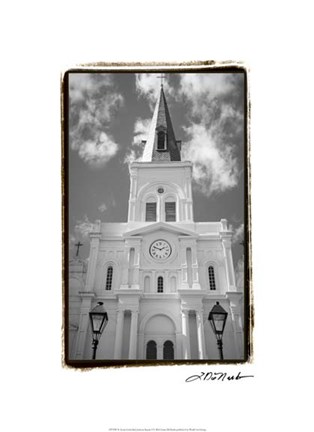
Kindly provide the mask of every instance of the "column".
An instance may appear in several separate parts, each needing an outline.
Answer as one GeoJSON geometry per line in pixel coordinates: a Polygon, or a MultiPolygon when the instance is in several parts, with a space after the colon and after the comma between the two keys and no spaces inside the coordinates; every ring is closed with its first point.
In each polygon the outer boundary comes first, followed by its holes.
{"type": "Polygon", "coordinates": [[[133,221],[134,219],[134,214],[133,216],[134,210],[134,188],[134,174],[130,172],[130,192],[129,197],[128,216],[128,221],[133,221]]]}
{"type": "Polygon", "coordinates": [[[176,359],[180,359],[182,358],[182,354],[181,343],[182,335],[176,332],[175,337],[175,354],[174,358],[176,359]]]}
{"type": "Polygon", "coordinates": [[[135,181],[134,181],[136,177],[136,174],[134,170],[130,170],[129,172],[130,176],[130,197],[134,198],[135,196],[135,192],[134,185],[135,181]]]}
{"type": "Polygon", "coordinates": [[[163,343],[160,339],[156,339],[157,347],[157,360],[163,360],[163,343]]]}
{"type": "Polygon", "coordinates": [[[135,174],[133,178],[132,198],[132,214],[131,212],[132,221],[140,220],[140,205],[141,205],[139,200],[137,200],[137,182],[138,184],[137,174],[138,170],[136,168],[135,174]]]}
{"type": "Polygon", "coordinates": [[[223,238],[222,242],[223,244],[224,255],[226,260],[227,277],[228,283],[229,288],[228,291],[236,291],[234,270],[232,254],[231,247],[231,238],[223,238]]]}
{"type": "Polygon", "coordinates": [[[181,281],[181,289],[189,289],[188,280],[188,266],[186,252],[187,244],[183,241],[181,240],[179,245],[180,249],[181,269],[181,276],[182,274],[181,281]]]}
{"type": "Polygon", "coordinates": [[[117,315],[116,333],[114,351],[114,359],[121,359],[122,351],[123,328],[124,324],[124,310],[118,310],[117,315]]]}
{"type": "Polygon", "coordinates": [[[180,210],[178,214],[178,219],[177,219],[179,222],[188,220],[187,213],[186,200],[187,199],[183,198],[179,200],[179,210],[180,210]]]}
{"type": "Polygon", "coordinates": [[[136,200],[134,199],[129,199],[129,203],[128,216],[128,221],[134,221],[135,219],[135,212],[136,200]]]}
{"type": "Polygon", "coordinates": [[[164,292],[168,293],[171,292],[170,286],[169,275],[169,271],[167,270],[165,271],[164,286],[164,292]]]}
{"type": "Polygon", "coordinates": [[[132,287],[134,270],[135,249],[134,247],[129,247],[129,251],[128,266],[128,287],[132,287]]]}
{"type": "Polygon", "coordinates": [[[205,339],[204,330],[203,319],[203,315],[202,311],[196,311],[196,319],[197,331],[198,347],[199,359],[204,359],[206,358],[205,339]]]}
{"type": "Polygon", "coordinates": [[[130,189],[129,202],[128,217],[128,221],[135,221],[136,217],[136,199],[137,179],[137,170],[130,170],[130,189]]]}
{"type": "Polygon", "coordinates": [[[130,281],[131,287],[135,289],[139,289],[139,277],[140,257],[140,250],[139,246],[134,246],[134,253],[133,272],[133,279],[134,280],[130,281]]]}
{"type": "Polygon", "coordinates": [[[128,271],[129,273],[128,264],[128,255],[129,251],[127,245],[125,245],[124,255],[123,260],[122,279],[121,284],[121,289],[127,289],[128,287],[128,271]]]}
{"type": "Polygon", "coordinates": [[[151,293],[155,293],[157,292],[156,277],[156,272],[154,269],[152,272],[151,284],[150,287],[150,291],[151,293]]]}
{"type": "Polygon", "coordinates": [[[137,359],[137,336],[138,316],[138,311],[133,311],[132,309],[131,314],[131,320],[130,335],[129,354],[129,358],[130,360],[137,359]]]}
{"type": "Polygon", "coordinates": [[[186,203],[186,212],[187,220],[192,221],[193,221],[193,205],[192,194],[191,175],[191,167],[188,167],[186,171],[186,179],[185,179],[187,187],[186,198],[187,196],[186,203]]]}
{"type": "Polygon", "coordinates": [[[187,271],[187,275],[188,287],[191,288],[192,288],[193,281],[192,266],[192,252],[191,247],[187,247],[186,250],[187,271]]]}
{"type": "Polygon", "coordinates": [[[188,213],[189,221],[193,221],[193,204],[192,200],[187,200],[188,209],[188,213]]]}
{"type": "Polygon", "coordinates": [[[156,211],[156,221],[159,222],[164,222],[165,220],[164,201],[159,194],[157,198],[156,211]]]}
{"type": "Polygon", "coordinates": [[[195,289],[201,289],[201,287],[199,281],[199,270],[197,256],[197,244],[196,240],[192,243],[191,247],[192,255],[192,288],[195,289]]]}
{"type": "Polygon", "coordinates": [[[138,345],[139,355],[139,359],[146,359],[146,355],[145,348],[146,348],[144,342],[144,333],[139,333],[138,336],[138,345]]]}
{"type": "Polygon", "coordinates": [[[190,359],[191,356],[190,351],[190,342],[189,321],[189,311],[187,310],[182,310],[182,339],[183,359],[190,359]]]}

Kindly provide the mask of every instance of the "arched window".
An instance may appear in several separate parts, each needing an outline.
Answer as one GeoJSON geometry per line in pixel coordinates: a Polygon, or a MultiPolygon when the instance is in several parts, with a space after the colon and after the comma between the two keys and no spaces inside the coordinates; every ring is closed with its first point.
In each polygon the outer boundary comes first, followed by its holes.
{"type": "Polygon", "coordinates": [[[151,341],[148,342],[146,348],[146,359],[150,360],[154,360],[157,359],[157,347],[156,342],[151,340],[151,341]]]}
{"type": "Polygon", "coordinates": [[[170,222],[171,221],[176,221],[176,203],[174,202],[166,202],[165,205],[165,217],[166,221],[170,222]]]}
{"type": "Polygon", "coordinates": [[[113,271],[113,267],[111,266],[110,265],[107,269],[106,284],[106,285],[105,289],[107,290],[111,290],[112,286],[113,271]]]}
{"type": "Polygon", "coordinates": [[[145,221],[151,221],[153,222],[157,220],[157,206],[156,199],[153,197],[151,197],[147,200],[146,205],[146,210],[145,217],[145,221]]]}
{"type": "Polygon", "coordinates": [[[167,196],[165,200],[165,206],[164,210],[165,214],[165,221],[168,222],[175,222],[176,220],[176,200],[175,196],[167,196]]]}
{"type": "Polygon", "coordinates": [[[213,266],[209,266],[208,268],[208,272],[209,282],[210,290],[216,290],[215,275],[214,271],[214,267],[213,266]]]}
{"type": "Polygon", "coordinates": [[[129,266],[131,269],[134,265],[135,252],[135,248],[131,247],[133,248],[130,248],[129,255],[129,266]]]}
{"type": "Polygon", "coordinates": [[[163,346],[163,359],[166,360],[173,360],[174,358],[174,347],[172,342],[168,340],[168,341],[165,342],[163,346]]]}
{"type": "Polygon", "coordinates": [[[162,293],[163,291],[163,277],[159,276],[157,280],[157,291],[158,293],[162,293]]]}
{"type": "Polygon", "coordinates": [[[159,131],[157,134],[157,150],[166,150],[166,133],[163,131],[159,131]]]}

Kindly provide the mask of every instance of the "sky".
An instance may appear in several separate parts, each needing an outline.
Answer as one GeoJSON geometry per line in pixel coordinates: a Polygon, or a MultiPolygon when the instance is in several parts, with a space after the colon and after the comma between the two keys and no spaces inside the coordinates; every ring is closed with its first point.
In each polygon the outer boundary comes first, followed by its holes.
{"type": "MultiPolygon", "coordinates": [[[[76,253],[75,243],[79,240],[83,245],[80,250],[80,258],[87,259],[89,254],[89,244],[88,235],[95,220],[99,219],[103,222],[126,222],[128,213],[129,181],[128,164],[141,158],[143,147],[142,140],[146,139],[161,84],[160,73],[126,73],[118,72],[110,73],[70,72],[69,77],[69,158],[68,162],[69,182],[69,232],[70,258],[76,253]]],[[[233,73],[215,70],[197,73],[166,73],[163,82],[164,90],[177,140],[182,140],[181,160],[193,162],[193,182],[194,222],[218,221],[223,218],[227,219],[234,232],[233,245],[233,258],[236,266],[243,253],[243,247],[239,244],[243,240],[244,222],[244,179],[245,79],[243,72],[233,73]]]]}

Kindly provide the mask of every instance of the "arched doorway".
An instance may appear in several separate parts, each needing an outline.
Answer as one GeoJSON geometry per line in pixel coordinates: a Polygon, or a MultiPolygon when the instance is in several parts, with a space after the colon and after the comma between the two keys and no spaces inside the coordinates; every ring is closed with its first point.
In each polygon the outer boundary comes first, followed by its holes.
{"type": "Polygon", "coordinates": [[[175,358],[175,326],[171,318],[165,315],[161,314],[156,314],[149,319],[146,324],[144,332],[144,348],[145,358],[149,360],[151,359],[162,360],[171,360],[175,358]]]}
{"type": "Polygon", "coordinates": [[[166,360],[173,360],[174,358],[174,345],[172,341],[168,340],[164,343],[163,348],[163,359],[166,360]]]}
{"type": "Polygon", "coordinates": [[[157,345],[155,341],[151,340],[147,343],[146,350],[146,359],[151,360],[156,360],[157,358],[157,345]]]}

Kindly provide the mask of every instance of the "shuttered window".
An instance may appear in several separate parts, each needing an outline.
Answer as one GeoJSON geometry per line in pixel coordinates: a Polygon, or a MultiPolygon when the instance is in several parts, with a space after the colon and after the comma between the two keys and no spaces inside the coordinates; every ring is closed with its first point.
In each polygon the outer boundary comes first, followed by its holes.
{"type": "Polygon", "coordinates": [[[156,221],[156,202],[151,202],[153,203],[146,203],[146,221],[156,221]]]}
{"type": "Polygon", "coordinates": [[[162,131],[159,131],[157,135],[158,139],[157,144],[157,150],[166,150],[166,133],[162,131]]]}
{"type": "Polygon", "coordinates": [[[107,290],[111,290],[112,286],[113,269],[112,265],[111,267],[110,265],[107,270],[106,282],[106,286],[105,289],[107,290]]]}
{"type": "Polygon", "coordinates": [[[158,277],[157,284],[157,291],[158,293],[162,293],[163,291],[163,277],[159,276],[161,277],[158,277]]]}
{"type": "Polygon", "coordinates": [[[170,222],[171,221],[176,221],[176,203],[174,202],[166,202],[165,205],[166,221],[170,222]]]}
{"type": "Polygon", "coordinates": [[[213,266],[209,266],[208,268],[208,272],[209,280],[210,290],[216,290],[215,277],[214,271],[214,267],[213,266]]]}

